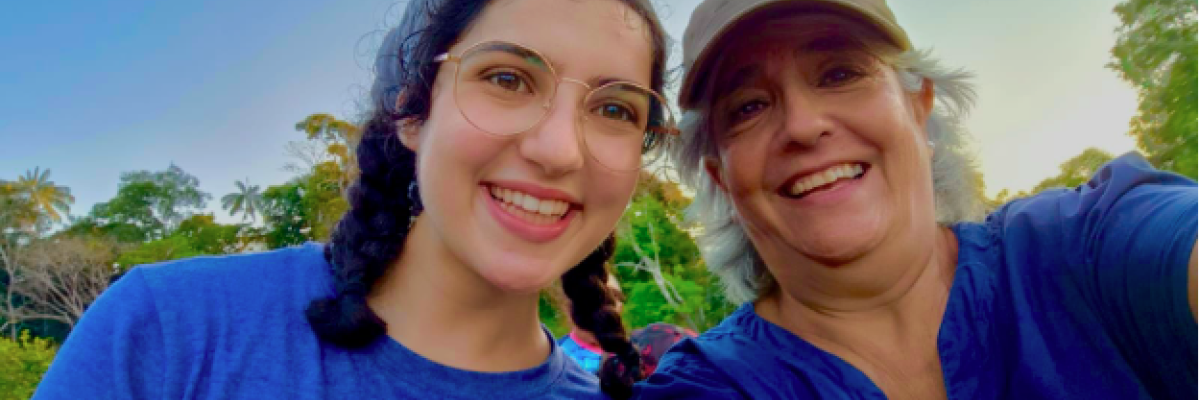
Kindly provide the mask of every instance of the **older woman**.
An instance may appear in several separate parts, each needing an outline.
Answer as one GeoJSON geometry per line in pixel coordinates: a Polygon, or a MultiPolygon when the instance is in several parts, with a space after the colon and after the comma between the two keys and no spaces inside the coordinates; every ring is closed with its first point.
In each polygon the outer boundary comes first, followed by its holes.
{"type": "Polygon", "coordinates": [[[746,303],[718,327],[672,348],[653,377],[639,385],[637,395],[646,398],[1043,398],[1194,398],[1197,382],[1196,265],[1197,183],[1156,169],[1134,154],[1123,156],[1101,169],[1089,183],[1072,190],[1056,190],[1006,204],[982,221],[970,159],[961,145],[961,119],[974,97],[963,71],[943,68],[926,52],[915,51],[883,0],[797,1],[707,0],[694,13],[684,39],[686,74],[681,94],[686,140],[676,157],[681,174],[698,190],[693,212],[704,226],[702,244],[708,264],[723,278],[730,299],[746,303]]]}

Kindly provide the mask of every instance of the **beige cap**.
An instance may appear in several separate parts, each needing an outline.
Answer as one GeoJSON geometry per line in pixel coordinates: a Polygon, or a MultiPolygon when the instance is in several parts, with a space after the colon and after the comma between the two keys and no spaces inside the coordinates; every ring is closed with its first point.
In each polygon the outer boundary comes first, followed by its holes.
{"type": "Polygon", "coordinates": [[[709,68],[708,61],[711,57],[712,48],[722,35],[730,31],[735,24],[746,17],[769,6],[786,4],[791,5],[811,4],[825,6],[846,11],[859,16],[872,23],[903,50],[910,50],[912,46],[904,30],[899,26],[894,15],[883,0],[705,0],[693,12],[683,38],[684,66],[687,70],[681,90],[679,101],[682,108],[694,108],[696,84],[708,72],[703,70],[709,68]]]}

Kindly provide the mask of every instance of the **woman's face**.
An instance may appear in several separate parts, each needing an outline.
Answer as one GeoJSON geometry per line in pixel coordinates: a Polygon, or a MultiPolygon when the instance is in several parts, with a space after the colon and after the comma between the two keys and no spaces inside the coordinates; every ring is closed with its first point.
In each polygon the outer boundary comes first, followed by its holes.
{"type": "Polygon", "coordinates": [[[719,149],[719,158],[706,160],[706,168],[731,198],[753,243],[776,277],[781,277],[776,268],[807,260],[828,266],[840,265],[858,258],[894,238],[908,235],[914,224],[934,220],[930,162],[931,154],[924,128],[933,96],[926,89],[914,95],[903,90],[893,69],[848,38],[855,21],[834,14],[809,14],[769,16],[745,22],[730,35],[737,46],[725,46],[718,62],[709,122],[719,149]]]}
{"type": "MultiPolygon", "coordinates": [[[[501,290],[531,292],[546,286],[593,251],[613,229],[633,193],[638,172],[619,172],[598,164],[585,149],[581,131],[582,103],[588,89],[576,83],[560,83],[544,119],[529,129],[511,136],[497,136],[481,130],[464,118],[455,99],[455,65],[443,62],[433,88],[430,116],[419,128],[403,131],[404,143],[418,153],[418,177],[425,210],[417,226],[432,229],[450,255],[501,290]]],[[[647,27],[640,16],[620,2],[609,0],[568,1],[552,0],[497,0],[488,5],[448,52],[457,56],[476,43],[495,41],[518,43],[540,52],[558,76],[584,82],[592,86],[615,79],[650,86],[652,54],[647,27]]],[[[498,85],[496,90],[521,90],[522,85],[510,75],[480,77],[484,82],[498,85]]],[[[627,151],[641,152],[640,143],[627,151]]]]}

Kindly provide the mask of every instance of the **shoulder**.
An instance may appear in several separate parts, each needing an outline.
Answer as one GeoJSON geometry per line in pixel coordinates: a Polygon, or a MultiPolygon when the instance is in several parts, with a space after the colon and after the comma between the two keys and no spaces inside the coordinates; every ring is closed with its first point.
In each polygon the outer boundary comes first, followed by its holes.
{"type": "Polygon", "coordinates": [[[585,370],[562,351],[554,353],[556,357],[560,357],[560,361],[563,368],[560,376],[553,385],[551,398],[576,399],[603,399],[607,398],[600,390],[599,381],[596,375],[585,370]]]}
{"type": "Polygon", "coordinates": [[[329,267],[323,256],[322,245],[310,243],[306,245],[259,253],[222,256],[206,256],[149,265],[135,268],[140,274],[147,289],[163,307],[182,306],[193,310],[202,309],[206,306],[245,307],[266,302],[279,304],[287,307],[306,306],[308,300],[330,292],[332,282],[329,267]]]}
{"type": "Polygon", "coordinates": [[[1129,153],[1107,163],[1085,183],[1075,188],[1051,189],[1025,199],[1014,200],[1000,207],[989,219],[1005,225],[1006,229],[1032,229],[1042,227],[1052,227],[1054,223],[1073,222],[1086,222],[1085,219],[1105,216],[1113,211],[1144,206],[1164,207],[1178,209],[1195,208],[1197,182],[1176,174],[1155,169],[1137,153],[1129,153]]]}
{"type": "Polygon", "coordinates": [[[637,385],[635,398],[725,398],[793,396],[806,391],[791,386],[797,381],[805,380],[803,368],[780,358],[778,354],[804,352],[804,348],[793,346],[799,338],[783,338],[755,314],[752,305],[745,304],[718,325],[698,337],[684,339],[677,343],[662,357],[654,374],[637,385]]]}

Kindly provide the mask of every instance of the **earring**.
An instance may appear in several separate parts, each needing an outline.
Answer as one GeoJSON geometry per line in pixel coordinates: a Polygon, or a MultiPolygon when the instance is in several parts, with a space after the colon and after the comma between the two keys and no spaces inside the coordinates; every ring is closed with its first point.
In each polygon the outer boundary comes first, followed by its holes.
{"type": "Polygon", "coordinates": [[[935,146],[935,142],[931,140],[928,140],[927,143],[930,148],[934,148],[935,146]]]}
{"type": "Polygon", "coordinates": [[[414,178],[410,183],[407,194],[409,202],[409,212],[410,216],[409,229],[415,221],[417,216],[423,211],[423,205],[421,202],[418,181],[414,178]]]}

